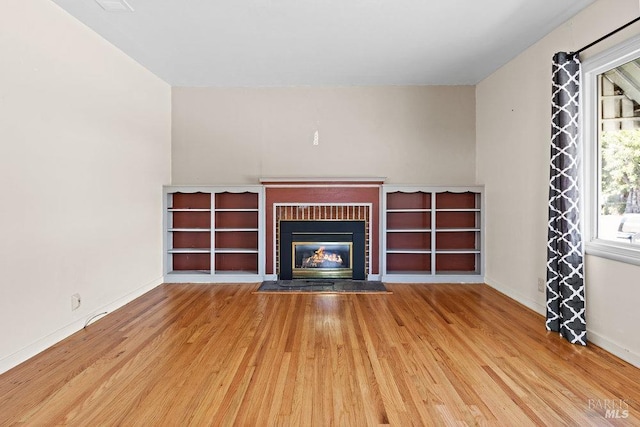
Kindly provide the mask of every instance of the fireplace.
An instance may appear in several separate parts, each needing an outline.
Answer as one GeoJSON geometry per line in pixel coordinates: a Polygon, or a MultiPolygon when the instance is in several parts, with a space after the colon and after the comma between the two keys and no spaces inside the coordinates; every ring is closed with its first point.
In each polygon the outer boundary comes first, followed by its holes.
{"type": "Polygon", "coordinates": [[[282,220],[280,224],[280,280],[288,280],[302,278],[335,278],[365,280],[365,221],[288,221],[282,220]]]}
{"type": "Polygon", "coordinates": [[[336,278],[352,278],[353,242],[306,242],[292,241],[292,278],[321,278],[325,277],[336,278]]]}

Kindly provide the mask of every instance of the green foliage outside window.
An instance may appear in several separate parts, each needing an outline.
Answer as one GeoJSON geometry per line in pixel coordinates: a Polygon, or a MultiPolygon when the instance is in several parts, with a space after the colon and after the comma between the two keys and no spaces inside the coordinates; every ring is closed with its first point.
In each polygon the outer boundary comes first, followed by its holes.
{"type": "Polygon", "coordinates": [[[640,129],[601,132],[600,140],[601,156],[601,179],[602,215],[632,213],[640,213],[640,129]]]}

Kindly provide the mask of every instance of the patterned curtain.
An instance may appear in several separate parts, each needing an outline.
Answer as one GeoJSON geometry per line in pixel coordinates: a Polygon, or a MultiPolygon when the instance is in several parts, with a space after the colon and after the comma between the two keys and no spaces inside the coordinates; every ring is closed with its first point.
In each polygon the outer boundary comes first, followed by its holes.
{"type": "Polygon", "coordinates": [[[548,330],[559,332],[564,337],[572,343],[586,345],[585,301],[582,245],[580,227],[579,178],[580,154],[579,143],[579,92],[580,62],[577,54],[560,52],[553,57],[552,110],[552,125],[549,206],[547,261],[547,315],[546,326],[548,330]]]}

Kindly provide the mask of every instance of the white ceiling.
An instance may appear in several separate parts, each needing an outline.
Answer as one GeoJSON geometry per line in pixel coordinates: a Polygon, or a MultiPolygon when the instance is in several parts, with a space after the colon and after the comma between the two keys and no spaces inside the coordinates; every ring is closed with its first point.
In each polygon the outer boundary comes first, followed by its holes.
{"type": "Polygon", "coordinates": [[[225,87],[351,85],[432,85],[475,84],[595,0],[236,0],[127,0],[135,11],[130,13],[105,12],[94,0],[52,0],[57,4],[172,86],[208,86],[225,87]]]}

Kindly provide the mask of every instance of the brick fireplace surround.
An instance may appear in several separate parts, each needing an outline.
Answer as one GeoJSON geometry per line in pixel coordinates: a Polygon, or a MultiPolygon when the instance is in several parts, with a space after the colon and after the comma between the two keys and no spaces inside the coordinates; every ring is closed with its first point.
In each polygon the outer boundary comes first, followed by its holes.
{"type": "Polygon", "coordinates": [[[279,271],[279,224],[281,220],[365,220],[365,271],[370,279],[379,277],[380,239],[379,233],[380,217],[380,193],[384,178],[356,178],[322,179],[302,178],[298,179],[284,178],[264,178],[260,180],[265,187],[266,245],[266,274],[272,278],[276,277],[279,271]]]}

